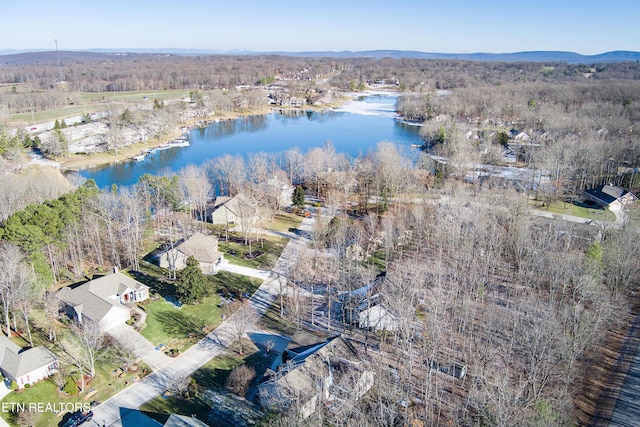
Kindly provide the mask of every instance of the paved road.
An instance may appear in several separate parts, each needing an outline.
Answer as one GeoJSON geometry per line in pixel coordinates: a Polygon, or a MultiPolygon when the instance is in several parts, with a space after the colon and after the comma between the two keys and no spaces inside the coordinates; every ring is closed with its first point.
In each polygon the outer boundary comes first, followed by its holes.
{"type": "MultiPolygon", "coordinates": [[[[303,237],[307,233],[302,233],[294,238],[288,243],[275,266],[271,277],[267,278],[249,300],[247,304],[202,340],[173,360],[163,368],[151,374],[138,383],[132,385],[93,409],[94,415],[92,420],[82,425],[86,427],[97,425],[101,426],[122,427],[121,419],[128,409],[135,409],[165,391],[172,382],[190,375],[213,358],[225,352],[227,347],[234,341],[237,329],[237,322],[244,321],[246,329],[254,329],[256,321],[266,312],[278,296],[280,291],[286,284],[286,280],[282,275],[295,264],[299,254],[306,248],[308,240],[303,237]],[[248,318],[253,319],[251,324],[246,324],[248,318]]],[[[298,229],[309,232],[313,230],[314,220],[306,217],[298,229]]]]}
{"type": "Polygon", "coordinates": [[[640,346],[636,346],[631,363],[624,382],[620,390],[609,424],[610,427],[634,427],[639,425],[640,421],[640,346]]]}

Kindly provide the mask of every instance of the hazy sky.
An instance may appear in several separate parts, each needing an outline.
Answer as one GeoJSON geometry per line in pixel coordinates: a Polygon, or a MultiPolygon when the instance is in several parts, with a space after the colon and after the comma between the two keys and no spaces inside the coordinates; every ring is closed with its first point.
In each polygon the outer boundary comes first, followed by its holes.
{"type": "Polygon", "coordinates": [[[372,0],[273,0],[269,1],[241,0],[105,0],[101,1],[85,0],[0,0],[0,49],[35,49],[54,50],[56,38],[60,50],[100,48],[181,48],[266,51],[321,51],[392,49],[458,53],[491,52],[495,53],[537,50],[560,50],[591,54],[614,50],[640,50],[640,0],[540,0],[536,1],[510,0],[398,0],[394,1],[372,0]]]}

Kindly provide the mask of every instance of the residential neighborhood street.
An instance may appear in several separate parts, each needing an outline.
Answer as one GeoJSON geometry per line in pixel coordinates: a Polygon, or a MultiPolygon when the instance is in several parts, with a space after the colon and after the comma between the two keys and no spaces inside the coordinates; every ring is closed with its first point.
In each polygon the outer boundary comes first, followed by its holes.
{"type": "MultiPolygon", "coordinates": [[[[123,418],[149,400],[164,392],[172,382],[190,375],[213,358],[225,352],[236,336],[237,322],[245,322],[250,319],[251,324],[244,324],[245,330],[250,330],[254,328],[257,321],[269,308],[280,293],[280,289],[286,285],[284,274],[296,262],[298,255],[305,247],[308,240],[300,235],[296,235],[286,246],[271,274],[265,274],[268,276],[247,303],[241,310],[249,310],[254,313],[235,313],[202,340],[159,370],[154,372],[141,381],[130,386],[93,409],[94,415],[92,420],[83,424],[85,427],[94,425],[119,427],[130,424],[123,422],[123,418]]],[[[301,231],[313,231],[314,223],[314,218],[305,218],[299,227],[301,231]]],[[[231,267],[228,271],[232,271],[235,267],[231,267]]],[[[264,273],[258,272],[259,277],[264,273]]],[[[240,270],[236,271],[241,274],[240,270]]]]}

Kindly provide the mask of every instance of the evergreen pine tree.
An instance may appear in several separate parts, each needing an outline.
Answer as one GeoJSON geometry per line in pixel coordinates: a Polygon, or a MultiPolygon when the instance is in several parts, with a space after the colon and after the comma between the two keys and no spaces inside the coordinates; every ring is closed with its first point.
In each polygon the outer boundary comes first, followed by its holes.
{"type": "Polygon", "coordinates": [[[186,263],[186,266],[183,270],[179,272],[176,284],[176,296],[181,303],[185,304],[189,304],[202,301],[208,294],[207,280],[200,268],[199,262],[192,256],[188,256],[186,263]]]}
{"type": "Polygon", "coordinates": [[[300,186],[299,185],[295,187],[294,192],[292,198],[292,204],[297,207],[301,207],[304,206],[304,189],[300,186]]]}

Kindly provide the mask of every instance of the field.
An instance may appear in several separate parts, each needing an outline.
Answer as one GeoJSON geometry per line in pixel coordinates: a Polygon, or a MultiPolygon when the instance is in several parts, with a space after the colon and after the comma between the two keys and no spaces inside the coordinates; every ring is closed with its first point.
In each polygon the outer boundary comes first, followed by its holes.
{"type": "Polygon", "coordinates": [[[151,109],[154,99],[166,101],[178,100],[189,96],[189,91],[185,90],[162,90],[156,91],[104,92],[90,92],[70,93],[69,96],[72,100],[73,105],[69,105],[55,109],[50,110],[16,114],[11,114],[7,116],[7,124],[14,126],[27,126],[31,124],[38,124],[82,115],[111,110],[119,110],[132,105],[148,105],[151,109]]]}

